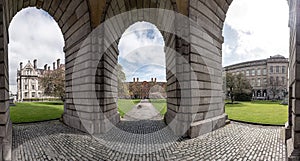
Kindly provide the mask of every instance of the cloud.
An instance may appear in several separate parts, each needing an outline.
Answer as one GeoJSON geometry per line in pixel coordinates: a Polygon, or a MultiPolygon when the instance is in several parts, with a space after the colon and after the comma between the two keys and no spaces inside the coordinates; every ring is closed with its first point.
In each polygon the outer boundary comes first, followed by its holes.
{"type": "Polygon", "coordinates": [[[166,67],[165,63],[164,40],[160,32],[155,25],[147,22],[137,22],[131,26],[125,31],[120,40],[118,47],[120,52],[119,59],[119,63],[123,66],[127,79],[127,81],[131,81],[134,77],[139,77],[141,81],[148,81],[152,78],[156,78],[160,81],[166,81],[166,71],[165,67],[166,67]]]}
{"type": "Polygon", "coordinates": [[[52,65],[52,62],[55,62],[59,57],[63,63],[64,61],[64,54],[63,50],[64,44],[64,39],[61,31],[58,25],[52,17],[46,12],[40,9],[29,7],[18,12],[13,19],[9,27],[9,60],[10,80],[10,85],[16,85],[16,80],[17,70],[19,67],[19,63],[22,62],[26,65],[29,60],[33,61],[34,59],[38,59],[38,67],[43,68],[44,64],[52,65]]]}
{"type": "Polygon", "coordinates": [[[289,53],[289,30],[288,26],[289,12],[287,1],[283,0],[241,0],[237,1],[233,1],[228,11],[226,20],[225,20],[223,32],[224,39],[223,50],[223,66],[225,66],[236,63],[246,61],[266,58],[270,56],[279,54],[288,57],[289,53]]]}

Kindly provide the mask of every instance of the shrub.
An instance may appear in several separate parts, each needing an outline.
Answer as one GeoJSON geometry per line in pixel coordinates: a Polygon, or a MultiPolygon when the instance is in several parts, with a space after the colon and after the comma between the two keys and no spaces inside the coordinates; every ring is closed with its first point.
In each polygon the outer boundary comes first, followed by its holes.
{"type": "Polygon", "coordinates": [[[238,101],[251,101],[252,97],[252,94],[250,93],[236,93],[235,96],[235,100],[238,101]]]}

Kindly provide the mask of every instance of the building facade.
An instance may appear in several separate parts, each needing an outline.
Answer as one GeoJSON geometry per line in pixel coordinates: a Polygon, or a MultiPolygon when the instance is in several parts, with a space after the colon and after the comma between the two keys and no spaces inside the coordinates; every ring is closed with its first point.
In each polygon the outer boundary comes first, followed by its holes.
{"type": "Polygon", "coordinates": [[[125,82],[126,87],[127,85],[128,92],[128,96],[120,95],[119,94],[119,98],[123,98],[140,99],[147,99],[152,98],[150,99],[166,98],[167,96],[166,92],[167,82],[158,82],[156,78],[151,78],[151,81],[139,81],[139,78],[133,78],[133,82],[125,82]]]}
{"type": "Polygon", "coordinates": [[[259,60],[245,62],[232,65],[224,67],[224,74],[229,73],[236,75],[241,73],[249,80],[251,85],[253,89],[252,94],[253,99],[262,99],[266,100],[271,99],[282,99],[286,97],[288,89],[288,70],[289,60],[283,56],[279,55],[275,55],[270,57],[270,58],[259,60]]]}
{"type": "Polygon", "coordinates": [[[28,63],[23,67],[22,61],[20,64],[20,69],[17,70],[17,100],[20,101],[27,101],[37,99],[35,100],[46,98],[51,98],[51,97],[44,94],[44,90],[40,82],[40,79],[45,73],[53,71],[64,66],[63,64],[60,64],[60,59],[58,59],[56,63],[54,61],[52,71],[51,68],[46,64],[43,69],[41,69],[37,67],[37,62],[36,58],[33,62],[33,65],[29,60],[28,63]],[[56,65],[57,62],[57,67],[56,65]]]}

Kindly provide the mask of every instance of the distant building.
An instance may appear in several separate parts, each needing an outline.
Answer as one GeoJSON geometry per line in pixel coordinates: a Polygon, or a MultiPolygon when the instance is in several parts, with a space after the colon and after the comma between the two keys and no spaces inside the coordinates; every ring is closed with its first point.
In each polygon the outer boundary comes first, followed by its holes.
{"type": "Polygon", "coordinates": [[[288,70],[289,60],[283,56],[279,55],[276,55],[269,58],[260,60],[244,62],[224,67],[224,75],[227,73],[237,74],[242,73],[249,80],[251,85],[253,88],[252,94],[254,99],[272,99],[273,97],[276,99],[282,99],[286,96],[288,87],[288,70]],[[279,91],[274,95],[272,91],[275,87],[279,91]]]}
{"type": "MultiPolygon", "coordinates": [[[[132,98],[140,99],[157,98],[167,98],[166,91],[167,82],[157,82],[157,79],[155,78],[151,78],[151,81],[139,81],[139,78],[133,78],[133,82],[126,82],[125,84],[127,85],[129,92],[129,97],[132,98]]],[[[127,96],[120,96],[118,97],[123,98],[127,96]]]]}
{"type": "Polygon", "coordinates": [[[20,101],[33,99],[37,99],[50,98],[49,96],[44,95],[43,87],[41,85],[39,81],[39,80],[45,73],[50,72],[59,68],[64,68],[64,64],[60,64],[60,59],[58,59],[56,63],[54,61],[53,65],[53,69],[51,71],[50,67],[46,64],[43,69],[41,69],[37,68],[37,62],[36,58],[33,62],[33,65],[29,60],[28,63],[23,67],[22,61],[20,64],[20,68],[17,72],[17,100],[20,101]]]}

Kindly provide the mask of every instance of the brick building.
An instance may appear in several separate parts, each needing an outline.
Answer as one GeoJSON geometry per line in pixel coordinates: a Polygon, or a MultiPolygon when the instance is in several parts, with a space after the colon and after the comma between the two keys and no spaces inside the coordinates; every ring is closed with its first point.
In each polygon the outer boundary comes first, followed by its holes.
{"type": "Polygon", "coordinates": [[[166,91],[167,82],[157,82],[157,79],[155,78],[151,78],[151,81],[139,81],[139,78],[133,78],[133,82],[128,82],[124,83],[127,84],[129,92],[130,98],[138,98],[142,99],[155,98],[167,98],[166,91]]]}
{"type": "Polygon", "coordinates": [[[270,57],[270,58],[259,60],[244,62],[224,67],[224,74],[228,73],[232,73],[234,75],[241,73],[249,80],[251,85],[253,89],[252,94],[254,99],[272,99],[273,97],[276,99],[283,99],[287,95],[288,79],[288,70],[289,60],[283,56],[279,55],[275,55],[270,57]],[[279,91],[273,94],[274,89],[279,91]]]}

